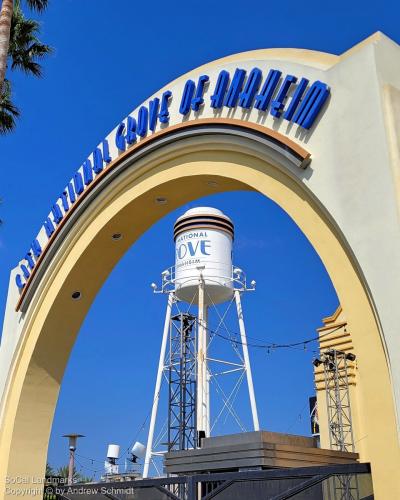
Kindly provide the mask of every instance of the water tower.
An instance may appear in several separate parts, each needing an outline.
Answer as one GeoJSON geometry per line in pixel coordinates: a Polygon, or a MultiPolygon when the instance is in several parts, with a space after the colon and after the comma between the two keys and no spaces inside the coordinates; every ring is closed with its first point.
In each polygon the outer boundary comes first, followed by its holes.
{"type": "Polygon", "coordinates": [[[240,268],[234,267],[232,262],[234,234],[234,226],[232,220],[220,210],[208,207],[199,207],[188,210],[174,224],[175,265],[162,273],[161,285],[152,284],[154,292],[167,294],[168,299],[147,444],[143,474],[146,479],[152,457],[160,453],[152,449],[162,380],[165,373],[169,385],[168,426],[168,450],[193,448],[201,445],[201,437],[210,437],[210,362],[227,363],[226,373],[241,369],[246,376],[254,430],[259,430],[259,425],[241,303],[241,293],[254,289],[255,281],[248,288],[244,272],[240,268]],[[241,349],[239,364],[210,357],[210,336],[213,332],[209,326],[209,311],[217,305],[229,302],[235,302],[240,336],[233,345],[236,350],[241,349]],[[197,313],[182,312],[182,305],[197,306],[197,313]],[[178,312],[173,314],[174,307],[178,312]]]}

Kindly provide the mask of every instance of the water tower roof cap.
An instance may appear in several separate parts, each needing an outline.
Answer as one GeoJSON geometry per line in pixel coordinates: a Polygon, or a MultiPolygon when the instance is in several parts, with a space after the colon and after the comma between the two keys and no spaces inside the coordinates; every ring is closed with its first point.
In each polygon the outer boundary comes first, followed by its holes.
{"type": "Polygon", "coordinates": [[[178,218],[176,222],[180,221],[181,219],[193,216],[202,215],[210,215],[221,216],[231,221],[232,222],[230,218],[220,210],[212,207],[207,207],[201,206],[203,207],[198,207],[192,208],[188,210],[182,215],[178,218]]]}
{"type": "Polygon", "coordinates": [[[233,240],[234,232],[234,226],[232,220],[221,211],[221,210],[210,207],[196,207],[187,211],[176,220],[174,227],[174,239],[175,241],[178,235],[184,232],[197,229],[213,229],[223,231],[229,234],[233,240]]]}

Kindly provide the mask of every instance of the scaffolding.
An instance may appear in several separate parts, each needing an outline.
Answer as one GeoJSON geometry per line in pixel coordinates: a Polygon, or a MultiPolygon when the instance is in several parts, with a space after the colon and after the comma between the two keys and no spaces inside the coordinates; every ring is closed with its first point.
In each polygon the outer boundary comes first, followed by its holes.
{"type": "Polygon", "coordinates": [[[196,317],[187,313],[179,313],[171,318],[170,327],[170,350],[168,368],[169,395],[168,406],[168,452],[196,448],[197,440],[196,415],[196,364],[197,360],[196,345],[196,317]]]}
{"type": "Polygon", "coordinates": [[[355,355],[332,349],[322,353],[321,360],[323,365],[328,418],[328,422],[330,442],[330,447],[339,451],[350,452],[355,452],[350,401],[348,373],[348,360],[355,360],[355,355]]]}
{"type": "MultiPolygon", "coordinates": [[[[330,444],[330,448],[344,452],[355,452],[355,447],[352,423],[349,386],[348,369],[348,361],[354,361],[356,355],[339,350],[331,349],[321,353],[321,359],[313,363],[317,366],[322,363],[324,372],[324,376],[328,421],[330,444]]],[[[334,482],[335,498],[342,500],[359,500],[359,492],[357,476],[347,475],[338,475],[334,482]]]]}

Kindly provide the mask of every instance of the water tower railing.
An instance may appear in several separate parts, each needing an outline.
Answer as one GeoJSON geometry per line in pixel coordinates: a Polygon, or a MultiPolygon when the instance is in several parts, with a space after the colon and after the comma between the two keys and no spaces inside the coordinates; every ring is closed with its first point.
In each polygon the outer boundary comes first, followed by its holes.
{"type": "MultiPolygon", "coordinates": [[[[215,283],[220,284],[222,280],[226,280],[227,284],[232,284],[233,291],[254,291],[256,283],[253,279],[248,287],[247,283],[246,274],[239,268],[233,265],[231,268],[231,272],[230,276],[221,276],[220,274],[215,276],[215,283]]],[[[168,293],[175,292],[176,288],[176,266],[172,266],[161,272],[161,284],[159,287],[153,282],[152,287],[155,293],[168,293]]],[[[200,269],[192,267],[194,272],[193,276],[189,276],[184,279],[180,278],[179,282],[181,286],[186,282],[191,282],[195,279],[199,278],[200,269]]],[[[213,277],[209,272],[214,268],[207,266],[207,282],[213,281],[213,277]]],[[[214,263],[220,266],[220,262],[207,262],[207,264],[214,263]]]]}

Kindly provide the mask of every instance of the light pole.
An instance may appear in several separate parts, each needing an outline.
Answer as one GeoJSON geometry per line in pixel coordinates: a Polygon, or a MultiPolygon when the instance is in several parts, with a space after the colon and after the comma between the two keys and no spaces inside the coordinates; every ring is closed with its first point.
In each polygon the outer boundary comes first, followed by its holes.
{"type": "Polygon", "coordinates": [[[85,437],[84,435],[78,434],[65,434],[67,435],[63,435],[63,437],[69,438],[69,455],[68,478],[68,485],[74,484],[73,483],[74,468],[75,460],[75,453],[76,449],[77,439],[81,437],[85,437]]]}

